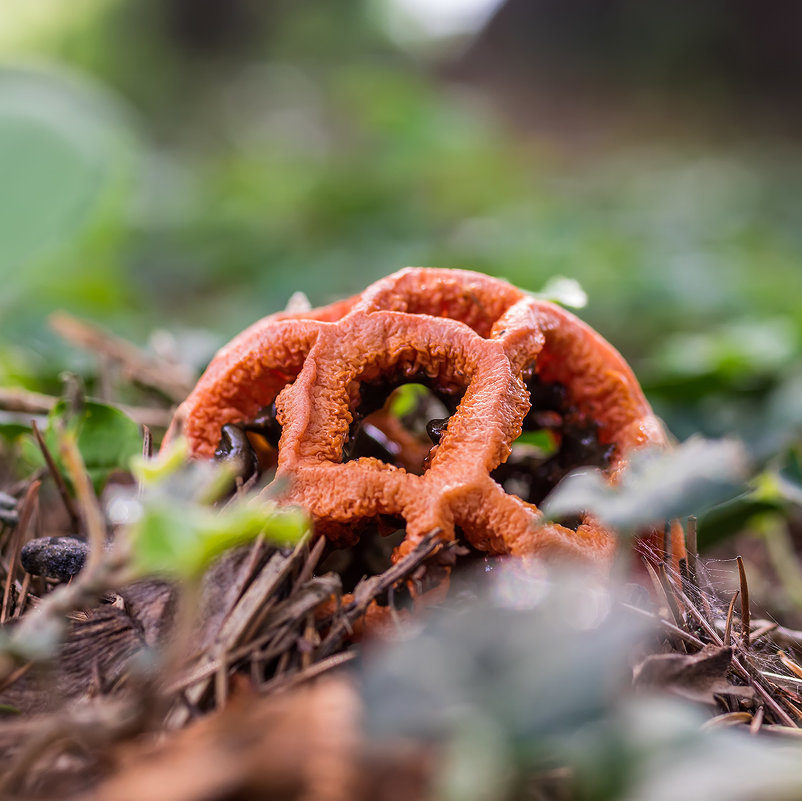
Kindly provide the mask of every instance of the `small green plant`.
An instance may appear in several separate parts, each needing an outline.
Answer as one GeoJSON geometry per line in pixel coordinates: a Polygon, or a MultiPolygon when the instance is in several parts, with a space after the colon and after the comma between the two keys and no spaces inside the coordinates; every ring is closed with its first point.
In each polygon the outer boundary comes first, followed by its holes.
{"type": "MultiPolygon", "coordinates": [[[[141,427],[117,407],[94,400],[82,399],[76,406],[64,398],[57,402],[49,414],[43,436],[46,445],[62,474],[64,466],[60,454],[59,442],[63,431],[73,436],[96,494],[103,489],[112,473],[127,470],[132,458],[141,451],[141,427]]],[[[44,467],[44,456],[31,433],[22,440],[22,458],[32,467],[44,467]]]]}
{"type": "Polygon", "coordinates": [[[130,569],[137,576],[160,575],[182,580],[193,580],[199,577],[214,559],[230,548],[247,543],[261,534],[280,545],[293,545],[308,531],[310,525],[306,514],[299,508],[280,508],[274,501],[257,498],[238,498],[218,509],[209,505],[208,501],[217,497],[230,484],[231,476],[223,466],[204,464],[186,464],[186,442],[180,439],[155,460],[135,459],[132,470],[140,482],[141,492],[135,496],[129,492],[117,495],[108,506],[112,521],[127,525],[127,537],[130,550],[130,569]]]}

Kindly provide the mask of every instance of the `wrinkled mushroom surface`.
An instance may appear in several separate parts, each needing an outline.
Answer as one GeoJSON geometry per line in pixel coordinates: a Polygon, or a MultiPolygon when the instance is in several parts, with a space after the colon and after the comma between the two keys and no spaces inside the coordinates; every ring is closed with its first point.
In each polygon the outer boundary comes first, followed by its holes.
{"type": "Polygon", "coordinates": [[[545,522],[535,503],[568,469],[592,462],[603,468],[613,481],[634,448],[665,444],[665,435],[625,360],[609,343],[575,316],[551,303],[534,298],[503,281],[474,272],[410,267],[373,284],[356,297],[306,312],[273,314],[248,328],[220,351],[176,415],[167,440],[182,430],[196,459],[214,456],[224,426],[236,424],[261,434],[262,451],[273,450],[283,500],[308,508],[319,530],[339,545],[352,545],[367,522],[398,521],[406,530],[394,557],[407,553],[428,532],[437,527],[445,539],[453,538],[457,529],[473,548],[492,554],[564,556],[599,564],[610,561],[616,537],[588,515],[572,526],[545,522]],[[420,475],[385,458],[351,455],[356,424],[384,404],[392,388],[405,383],[423,383],[454,410],[429,431],[434,443],[420,475]],[[527,471],[509,456],[524,427],[551,430],[558,451],[532,471],[523,492],[506,491],[527,471]]]}

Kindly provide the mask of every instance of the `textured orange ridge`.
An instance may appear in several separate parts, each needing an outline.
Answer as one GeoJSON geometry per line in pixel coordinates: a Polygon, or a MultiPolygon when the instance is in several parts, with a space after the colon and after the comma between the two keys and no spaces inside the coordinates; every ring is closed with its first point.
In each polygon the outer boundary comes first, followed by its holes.
{"type": "MultiPolygon", "coordinates": [[[[166,441],[182,430],[195,458],[212,458],[223,424],[251,420],[275,399],[281,428],[276,479],[286,486],[281,499],[306,507],[328,538],[341,540],[346,526],[387,514],[405,519],[406,537],[394,555],[396,559],[413,549],[426,533],[438,527],[444,539],[452,539],[457,526],[474,547],[492,554],[567,556],[598,564],[608,562],[615,548],[615,535],[587,515],[577,531],[544,521],[537,507],[507,493],[488,474],[508,458],[531,403],[521,374],[531,367],[544,383],[558,382],[566,388],[569,402],[587,419],[597,423],[600,443],[615,445],[609,473],[613,482],[633,449],[666,443],[666,436],[623,357],[595,331],[559,306],[532,297],[503,281],[479,273],[448,269],[407,268],[374,283],[358,296],[307,312],[274,314],[252,325],[219,351],[189,397],[178,409],[166,441]],[[463,397],[423,476],[366,456],[343,464],[341,457],[361,382],[399,374],[411,377],[424,372],[442,386],[465,388],[463,397]]],[[[680,537],[673,536],[675,560],[685,555],[680,537]]]]}

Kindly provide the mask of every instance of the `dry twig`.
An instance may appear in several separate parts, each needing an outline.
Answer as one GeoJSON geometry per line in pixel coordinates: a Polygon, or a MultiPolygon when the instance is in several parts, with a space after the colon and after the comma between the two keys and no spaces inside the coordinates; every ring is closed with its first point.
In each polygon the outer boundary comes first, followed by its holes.
{"type": "MultiPolygon", "coordinates": [[[[7,388],[0,387],[0,410],[23,413],[27,415],[41,415],[48,414],[60,399],[58,397],[32,392],[18,388],[7,388]]],[[[172,417],[172,412],[168,409],[162,409],[151,407],[134,406],[123,404],[114,404],[122,411],[138,423],[154,428],[163,429],[167,427],[172,417]]]]}
{"type": "Polygon", "coordinates": [[[119,363],[124,377],[142,384],[158,389],[173,401],[180,402],[188,395],[195,383],[196,377],[192,370],[183,365],[168,362],[142,350],[126,340],[116,336],[96,325],[83,321],[64,313],[56,313],[50,316],[49,322],[54,331],[69,342],[115,362],[119,363]]]}

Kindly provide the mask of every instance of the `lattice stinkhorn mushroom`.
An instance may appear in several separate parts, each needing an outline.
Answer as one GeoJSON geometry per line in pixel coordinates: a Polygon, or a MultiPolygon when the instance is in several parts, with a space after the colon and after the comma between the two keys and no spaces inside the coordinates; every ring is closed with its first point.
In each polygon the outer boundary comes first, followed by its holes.
{"type": "MultiPolygon", "coordinates": [[[[497,555],[568,557],[601,566],[609,562],[616,546],[616,535],[586,514],[575,527],[545,521],[536,504],[569,469],[594,462],[614,481],[634,449],[666,443],[666,436],[623,357],[595,331],[559,306],[535,298],[505,282],[479,273],[447,269],[407,268],[378,281],[357,296],[309,312],[272,314],[248,328],[219,352],[177,413],[166,439],[183,432],[198,460],[234,452],[257,469],[273,459],[283,500],[306,507],[319,531],[340,546],[354,545],[367,522],[397,520],[406,532],[393,557],[398,560],[435,528],[444,540],[454,539],[456,530],[476,550],[497,555]],[[404,383],[422,383],[443,400],[451,413],[447,420],[432,421],[428,428],[434,444],[418,474],[400,459],[354,455],[360,421],[383,407],[392,389],[404,383]],[[558,450],[539,462],[509,459],[515,441],[526,428],[550,432],[558,450]]],[[[373,427],[379,447],[383,435],[396,444],[387,412],[373,427]]],[[[674,561],[685,555],[681,538],[673,537],[674,561]]]]}

